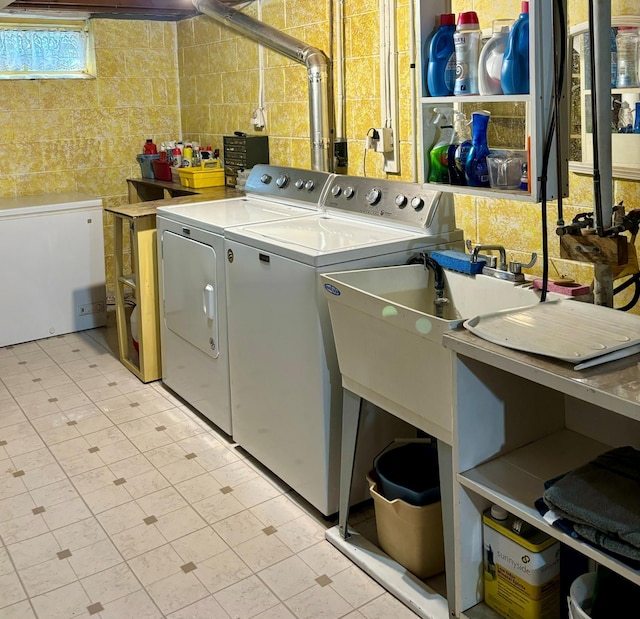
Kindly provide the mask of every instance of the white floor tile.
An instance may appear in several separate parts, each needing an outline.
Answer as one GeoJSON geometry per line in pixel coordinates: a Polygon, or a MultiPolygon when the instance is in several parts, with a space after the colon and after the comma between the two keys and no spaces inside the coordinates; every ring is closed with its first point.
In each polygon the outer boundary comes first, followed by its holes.
{"type": "Polygon", "coordinates": [[[227,550],[208,559],[199,563],[197,569],[193,572],[210,593],[214,593],[242,580],[251,576],[252,570],[231,550],[227,550]]]}
{"type": "Polygon", "coordinates": [[[4,612],[3,607],[9,606],[21,601],[27,597],[18,577],[15,572],[11,572],[0,576],[0,616],[4,616],[4,612]]]}
{"type": "Polygon", "coordinates": [[[357,608],[382,595],[385,591],[381,586],[356,566],[353,565],[348,568],[332,576],[332,582],[330,586],[353,607],[357,608]]]}
{"type": "Polygon", "coordinates": [[[316,574],[303,562],[297,556],[293,556],[259,572],[258,576],[281,600],[285,600],[315,585],[316,574]]]}
{"type": "Polygon", "coordinates": [[[407,619],[414,614],[390,596],[323,538],[327,524],[287,487],[225,435],[216,431],[159,381],[143,385],[113,356],[114,344],[100,329],[0,349],[0,534],[9,551],[0,545],[0,618],[5,619],[36,619],[31,603],[41,619],[99,618],[104,619],[335,619],[407,619]]]}
{"type": "MultiPolygon", "coordinates": [[[[298,618],[303,619],[337,619],[353,610],[351,606],[329,586],[321,586],[317,585],[294,596],[285,602],[287,607],[291,609],[298,618]]],[[[390,614],[387,619],[392,616],[390,614]]]]}
{"type": "Polygon", "coordinates": [[[163,615],[145,590],[140,590],[108,603],[103,604],[104,610],[100,612],[100,619],[122,619],[131,617],[137,619],[162,619],[163,615]]]}
{"type": "Polygon", "coordinates": [[[229,549],[228,545],[220,537],[211,527],[207,526],[194,532],[174,540],[170,543],[182,559],[183,563],[194,562],[196,565],[229,549]]]}
{"type": "Polygon", "coordinates": [[[215,599],[213,596],[209,596],[199,601],[169,615],[167,619],[229,619],[230,617],[215,599]]]}
{"type": "Polygon", "coordinates": [[[141,585],[127,564],[123,562],[115,566],[82,579],[81,584],[92,602],[99,602],[104,606],[108,603],[126,596],[141,589],[141,585]]]}
{"type": "Polygon", "coordinates": [[[170,544],[166,544],[155,549],[145,553],[128,561],[128,564],[142,584],[146,586],[163,579],[181,572],[181,565],[184,565],[180,557],[170,544]]]}
{"type": "Polygon", "coordinates": [[[279,601],[267,587],[254,575],[231,586],[217,593],[215,597],[224,609],[234,617],[238,619],[248,619],[277,605],[279,601]]]}
{"type": "Polygon", "coordinates": [[[192,572],[186,574],[182,572],[159,581],[152,584],[147,587],[148,592],[163,613],[168,614],[174,612],[208,596],[208,593],[204,586],[198,581],[192,572]]]}

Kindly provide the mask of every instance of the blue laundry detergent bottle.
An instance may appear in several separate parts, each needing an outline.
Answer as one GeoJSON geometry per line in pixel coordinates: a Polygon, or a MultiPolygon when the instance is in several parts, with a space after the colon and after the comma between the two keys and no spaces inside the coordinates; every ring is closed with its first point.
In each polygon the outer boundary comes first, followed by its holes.
{"type": "Polygon", "coordinates": [[[490,187],[487,159],[489,153],[489,149],[487,139],[487,129],[490,116],[490,112],[484,110],[472,113],[472,143],[467,156],[464,169],[465,173],[465,178],[468,186],[477,187],[490,187]]]}
{"type": "Polygon", "coordinates": [[[455,76],[455,53],[453,37],[456,29],[455,22],[455,14],[441,14],[440,19],[440,25],[430,41],[428,55],[426,75],[427,81],[426,85],[429,96],[448,96],[453,95],[455,76]]]}
{"type": "Polygon", "coordinates": [[[523,1],[521,5],[521,13],[510,31],[503,59],[501,75],[501,85],[504,94],[528,94],[530,90],[529,41],[529,2],[523,1]]]}

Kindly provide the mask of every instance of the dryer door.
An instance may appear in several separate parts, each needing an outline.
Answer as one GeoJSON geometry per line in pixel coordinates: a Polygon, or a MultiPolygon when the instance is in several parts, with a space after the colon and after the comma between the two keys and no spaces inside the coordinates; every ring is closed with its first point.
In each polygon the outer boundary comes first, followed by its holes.
{"type": "Polygon", "coordinates": [[[165,230],[162,234],[163,287],[164,319],[167,328],[205,353],[213,358],[218,358],[219,352],[216,271],[216,252],[212,246],[179,235],[165,230]]]}

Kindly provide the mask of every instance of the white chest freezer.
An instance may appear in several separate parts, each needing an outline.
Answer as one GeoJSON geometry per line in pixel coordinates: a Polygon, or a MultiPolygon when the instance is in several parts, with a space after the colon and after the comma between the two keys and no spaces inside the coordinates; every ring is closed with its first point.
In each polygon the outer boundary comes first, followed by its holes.
{"type": "Polygon", "coordinates": [[[75,193],[0,199],[0,346],[4,346],[102,326],[106,321],[106,297],[103,222],[101,199],[75,193]]]}

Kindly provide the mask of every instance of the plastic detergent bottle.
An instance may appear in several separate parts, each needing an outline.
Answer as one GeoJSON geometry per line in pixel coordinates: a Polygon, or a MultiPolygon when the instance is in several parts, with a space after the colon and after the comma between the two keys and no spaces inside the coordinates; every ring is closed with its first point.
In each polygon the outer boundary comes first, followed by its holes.
{"type": "Polygon", "coordinates": [[[490,187],[487,159],[489,153],[489,149],[487,141],[487,129],[490,116],[490,112],[486,111],[479,111],[472,114],[472,143],[467,156],[464,168],[466,182],[468,186],[479,187],[490,187]]]}
{"type": "Polygon", "coordinates": [[[466,181],[464,173],[464,166],[471,144],[471,132],[470,127],[471,121],[467,121],[465,113],[455,111],[454,138],[453,143],[449,146],[447,154],[447,163],[449,174],[449,183],[453,185],[466,185],[466,181]]]}
{"type": "Polygon", "coordinates": [[[456,76],[454,86],[454,96],[464,95],[479,94],[478,85],[478,70],[481,36],[477,14],[473,11],[460,13],[454,39],[454,43],[456,59],[456,76]]]}
{"type": "Polygon", "coordinates": [[[455,23],[455,14],[441,14],[440,19],[440,25],[430,41],[426,73],[427,77],[427,91],[430,96],[448,96],[453,94],[455,77],[455,52],[453,39],[456,28],[455,23]]]}
{"type": "Polygon", "coordinates": [[[150,155],[157,154],[157,148],[152,139],[146,139],[146,141],[144,145],[143,153],[146,155],[150,155]]]}
{"type": "Polygon", "coordinates": [[[632,112],[629,104],[627,101],[623,101],[620,108],[618,118],[618,133],[634,133],[634,128],[633,130],[634,125],[632,112]]]}
{"type": "Polygon", "coordinates": [[[432,123],[438,126],[438,139],[429,152],[429,175],[428,180],[432,183],[449,183],[449,174],[447,160],[448,150],[453,140],[454,134],[454,130],[452,119],[454,111],[453,108],[444,107],[440,108],[433,108],[437,115],[432,123]]]}
{"type": "Polygon", "coordinates": [[[492,36],[483,47],[479,57],[478,72],[478,81],[479,91],[480,95],[502,94],[501,77],[502,65],[512,20],[494,20],[492,26],[492,36]]]}
{"type": "Polygon", "coordinates": [[[504,94],[528,94],[530,90],[529,68],[529,4],[526,0],[521,3],[521,13],[510,31],[504,55],[501,73],[501,85],[504,94]]]}
{"type": "Polygon", "coordinates": [[[639,47],[638,28],[631,26],[620,26],[616,37],[617,57],[617,88],[637,87],[639,85],[638,80],[638,51],[639,47]]]}

